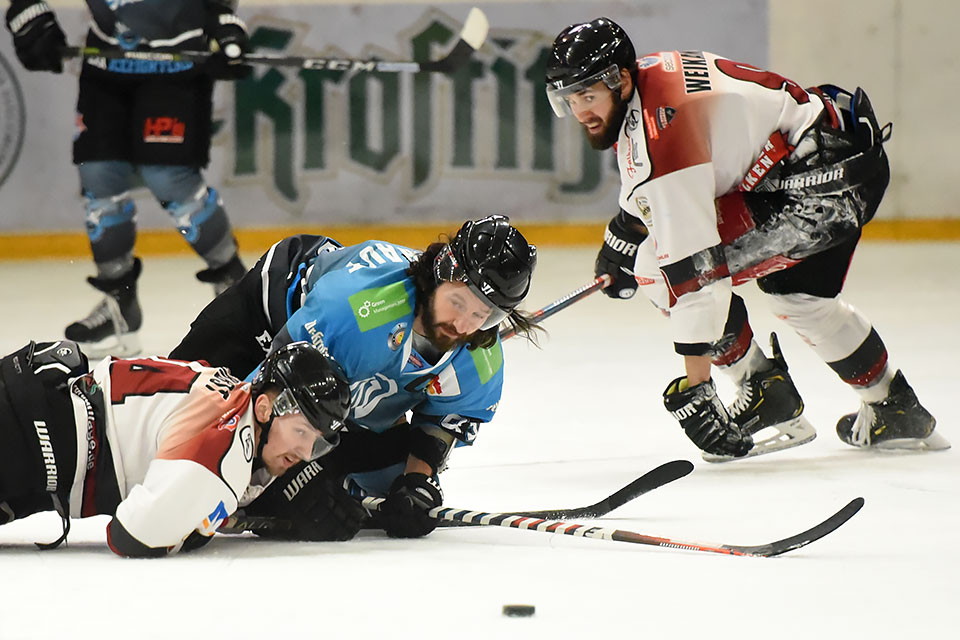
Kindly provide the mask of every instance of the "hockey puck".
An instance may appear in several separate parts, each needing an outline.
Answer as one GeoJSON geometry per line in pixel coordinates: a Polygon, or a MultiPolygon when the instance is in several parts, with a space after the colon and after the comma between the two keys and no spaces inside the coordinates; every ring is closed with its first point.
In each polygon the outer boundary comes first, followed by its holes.
{"type": "Polygon", "coordinates": [[[535,605],[513,604],[509,604],[502,607],[502,611],[503,615],[511,617],[528,617],[534,615],[535,611],[535,605]]]}

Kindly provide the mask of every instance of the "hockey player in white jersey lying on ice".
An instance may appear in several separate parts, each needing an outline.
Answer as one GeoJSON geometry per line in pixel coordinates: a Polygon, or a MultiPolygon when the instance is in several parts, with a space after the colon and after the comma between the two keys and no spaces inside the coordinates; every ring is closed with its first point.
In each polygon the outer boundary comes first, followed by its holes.
{"type": "Polygon", "coordinates": [[[779,450],[811,441],[817,433],[802,415],[803,404],[773,335],[771,359],[754,340],[743,301],[731,287],[754,278],[771,306],[862,399],[859,412],[842,417],[836,428],[841,441],[857,447],[938,449],[949,447],[901,372],[889,365],[886,347],[869,320],[839,297],[863,225],[873,217],[889,181],[889,165],[882,143],[890,136],[890,126],[880,128],[866,94],[859,88],[852,94],[829,84],[805,90],[782,76],[701,51],[666,51],[638,58],[625,30],[606,17],[565,28],[556,39],[546,69],[547,94],[558,116],[575,115],[594,149],[616,148],[621,181],[618,214],[610,221],[594,270],[615,278],[604,293],[613,298],[630,298],[638,288],[669,317],[676,352],[684,357],[686,375],[669,383],[663,401],[707,459],[716,461],[779,450]],[[712,364],[724,371],[739,388],[738,398],[727,408],[718,400],[711,374],[712,364]]]}
{"type": "MultiPolygon", "coordinates": [[[[113,516],[107,527],[107,545],[120,556],[161,557],[173,551],[193,549],[209,541],[220,523],[239,507],[256,498],[272,480],[303,460],[314,460],[334,447],[349,406],[349,387],[334,364],[317,348],[301,341],[271,353],[253,383],[241,383],[225,369],[160,358],[122,359],[106,358],[89,371],[87,360],[74,342],[32,343],[0,360],[0,525],[42,511],[57,511],[63,520],[62,536],[41,548],[54,548],[68,537],[70,519],[105,514],[113,516]]],[[[321,486],[327,479],[313,478],[311,493],[303,492],[296,509],[278,514],[294,522],[297,538],[348,539],[354,535],[366,511],[339,486],[321,486]]]]}
{"type": "MultiPolygon", "coordinates": [[[[170,357],[210,362],[244,377],[257,366],[267,352],[294,340],[308,340],[325,349],[342,368],[354,398],[340,445],[320,463],[329,474],[349,476],[353,490],[386,499],[371,525],[383,528],[391,537],[419,537],[431,532],[437,523],[425,513],[443,502],[438,475],[455,445],[472,445],[482,424],[492,420],[500,399],[504,374],[503,355],[498,333],[501,322],[507,322],[528,338],[537,325],[518,307],[528,293],[536,260],[536,249],[505,216],[495,215],[465,222],[458,232],[428,246],[423,252],[384,241],[372,240],[346,247],[324,236],[294,235],[275,244],[241,280],[207,305],[170,357]]],[[[296,478],[283,477],[283,487],[294,481],[289,492],[269,492],[245,509],[246,515],[271,516],[287,494],[299,496],[296,478]]]]}

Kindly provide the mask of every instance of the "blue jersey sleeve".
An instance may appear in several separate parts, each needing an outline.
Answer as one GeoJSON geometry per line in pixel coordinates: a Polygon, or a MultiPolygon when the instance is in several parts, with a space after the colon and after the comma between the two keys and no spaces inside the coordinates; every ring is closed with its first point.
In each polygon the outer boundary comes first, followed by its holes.
{"type": "Polygon", "coordinates": [[[416,427],[439,427],[454,437],[462,444],[471,444],[476,437],[481,424],[493,418],[502,393],[503,371],[503,351],[498,340],[491,348],[470,350],[463,347],[454,359],[452,365],[455,369],[456,380],[445,379],[442,374],[439,379],[440,388],[432,392],[428,391],[426,398],[414,408],[411,424],[416,427]],[[456,384],[456,393],[449,393],[449,386],[456,384]]]}

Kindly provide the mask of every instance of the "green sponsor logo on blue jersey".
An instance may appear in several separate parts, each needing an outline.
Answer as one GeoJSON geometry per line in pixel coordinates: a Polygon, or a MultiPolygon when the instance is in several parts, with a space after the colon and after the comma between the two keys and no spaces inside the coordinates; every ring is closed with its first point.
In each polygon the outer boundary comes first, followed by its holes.
{"type": "Polygon", "coordinates": [[[502,349],[499,342],[489,348],[484,348],[468,350],[472,358],[482,384],[486,384],[502,367],[503,359],[502,349]]]}
{"type": "Polygon", "coordinates": [[[412,313],[408,297],[403,283],[399,282],[385,286],[363,290],[352,295],[348,299],[360,330],[365,332],[397,320],[412,313]]]}

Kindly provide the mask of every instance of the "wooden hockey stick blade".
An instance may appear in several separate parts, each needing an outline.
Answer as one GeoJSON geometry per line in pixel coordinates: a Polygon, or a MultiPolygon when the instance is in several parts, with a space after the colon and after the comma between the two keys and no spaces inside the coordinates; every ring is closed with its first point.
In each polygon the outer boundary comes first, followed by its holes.
{"type": "MultiPolygon", "coordinates": [[[[713,545],[648,535],[630,531],[599,527],[593,527],[561,521],[506,514],[481,512],[439,507],[430,511],[431,516],[448,520],[459,520],[474,526],[497,526],[582,537],[656,546],[672,549],[706,552],[740,556],[767,557],[779,555],[807,545],[831,533],[855,515],[864,504],[863,498],[856,498],[835,514],[814,527],[794,536],[762,545],[752,546],[728,545],[713,545]]],[[[382,500],[366,498],[363,505],[373,508],[382,500]]]]}
{"type": "MultiPolygon", "coordinates": [[[[562,509],[518,511],[507,514],[512,515],[548,519],[580,519],[601,517],[646,493],[686,476],[694,469],[694,465],[686,460],[675,460],[661,465],[646,473],[597,503],[588,506],[562,509]]],[[[465,522],[442,520],[439,526],[464,526],[465,522]]]]}

